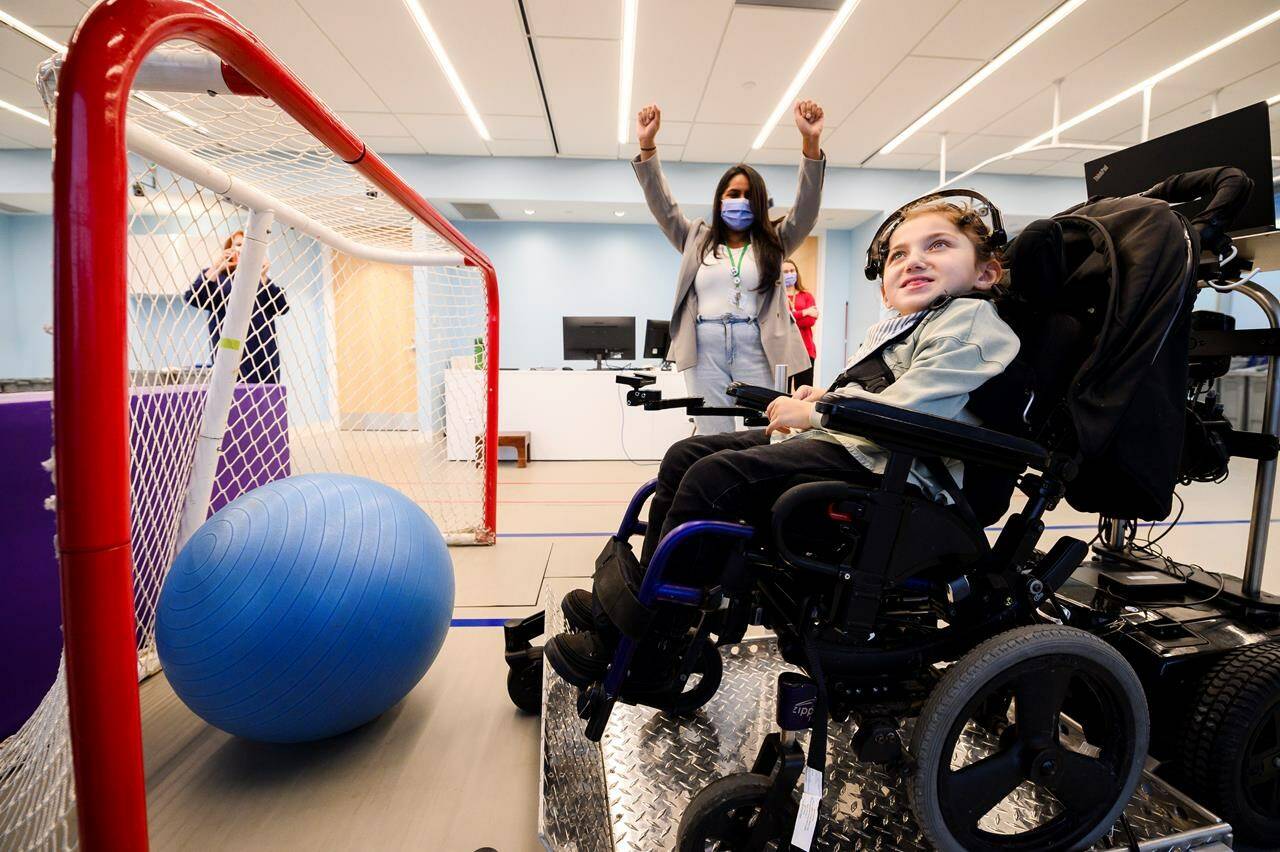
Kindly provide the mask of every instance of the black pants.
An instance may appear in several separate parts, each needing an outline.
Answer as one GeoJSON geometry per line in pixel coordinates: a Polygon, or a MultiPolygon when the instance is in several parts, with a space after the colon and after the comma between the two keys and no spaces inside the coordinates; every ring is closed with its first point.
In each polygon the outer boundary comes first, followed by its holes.
{"type": "Polygon", "coordinates": [[[814,381],[814,371],[812,366],[793,375],[790,380],[790,386],[792,393],[801,386],[806,385],[812,386],[814,381]]]}
{"type": "MultiPolygon", "coordinates": [[[[859,464],[843,446],[827,440],[803,438],[770,444],[762,429],[692,437],[678,442],[667,451],[659,469],[657,490],[652,499],[641,559],[646,566],[662,537],[681,524],[693,520],[743,521],[757,527],[768,522],[774,501],[792,486],[808,481],[834,480],[871,485],[879,478],[859,464]]],[[[703,584],[715,581],[723,569],[727,552],[724,539],[708,536],[683,549],[665,575],[671,581],[703,584]]]]}

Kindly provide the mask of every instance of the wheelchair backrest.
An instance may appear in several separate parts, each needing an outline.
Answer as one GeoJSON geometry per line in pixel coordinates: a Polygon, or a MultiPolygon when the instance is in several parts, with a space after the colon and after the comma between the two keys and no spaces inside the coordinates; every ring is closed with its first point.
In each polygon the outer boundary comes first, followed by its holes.
{"type": "MultiPolygon", "coordinates": [[[[969,406],[989,427],[1032,438],[1076,459],[1080,473],[1068,486],[1067,501],[1078,510],[1125,518],[1159,519],[1169,514],[1183,438],[1190,316],[1199,248],[1197,233],[1163,201],[1137,197],[1097,200],[1028,226],[1008,247],[1009,293],[998,305],[1001,314],[1023,343],[1014,365],[974,393],[969,406]]],[[[990,523],[1007,509],[1014,478],[1007,473],[969,466],[963,490],[982,522],[990,523]]]]}

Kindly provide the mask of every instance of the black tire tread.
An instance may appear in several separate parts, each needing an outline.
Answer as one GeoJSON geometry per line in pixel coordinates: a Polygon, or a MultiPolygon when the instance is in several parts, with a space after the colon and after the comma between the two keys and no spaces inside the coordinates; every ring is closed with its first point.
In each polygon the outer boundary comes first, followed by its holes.
{"type": "Polygon", "coordinates": [[[734,804],[744,805],[756,800],[763,801],[770,789],[773,780],[767,776],[748,772],[724,776],[709,784],[696,794],[682,815],[677,832],[676,852],[703,852],[703,847],[694,845],[696,838],[689,835],[700,820],[724,807],[734,804]]]}
{"type": "MultiPolygon", "coordinates": [[[[1147,721],[1146,701],[1137,676],[1119,653],[1104,641],[1077,628],[1054,625],[1030,625],[1005,631],[980,644],[949,668],[930,694],[915,725],[911,745],[912,756],[919,762],[923,744],[945,739],[951,723],[940,708],[954,705],[958,695],[970,693],[1010,664],[1010,656],[1019,650],[1037,645],[1067,644],[1061,650],[1046,646],[1044,653],[1078,651],[1081,646],[1093,649],[1106,658],[1115,670],[1127,672],[1140,703],[1136,707],[1139,723],[1147,721]]],[[[937,777],[917,770],[911,776],[908,792],[913,809],[922,830],[933,847],[948,852],[965,852],[958,845],[941,836],[921,815],[919,805],[929,793],[924,787],[937,777]]],[[[1146,752],[1149,727],[1140,725],[1135,764],[1126,782],[1121,811],[1139,782],[1146,752]]],[[[1111,827],[1112,821],[1098,828],[1084,846],[1095,841],[1111,827]]]]}
{"type": "Polygon", "coordinates": [[[1231,824],[1241,838],[1249,842],[1273,846],[1280,845],[1280,832],[1264,835],[1256,833],[1262,828],[1251,821],[1240,820],[1239,815],[1228,803],[1235,797],[1235,761],[1223,760],[1223,754],[1239,754],[1248,746],[1249,719],[1262,705],[1269,704],[1280,689],[1280,642],[1267,642],[1246,647],[1229,654],[1213,666],[1202,678],[1195,703],[1187,716],[1183,730],[1183,773],[1194,795],[1200,797],[1205,805],[1231,824]]]}

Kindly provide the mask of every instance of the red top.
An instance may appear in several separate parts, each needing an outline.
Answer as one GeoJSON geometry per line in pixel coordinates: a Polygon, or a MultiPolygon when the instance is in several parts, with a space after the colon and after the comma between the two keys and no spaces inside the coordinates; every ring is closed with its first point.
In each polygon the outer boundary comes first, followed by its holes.
{"type": "Polygon", "coordinates": [[[802,310],[816,306],[816,301],[813,295],[807,291],[797,290],[791,307],[792,315],[796,322],[806,349],[811,359],[816,358],[816,347],[814,342],[812,329],[818,318],[814,316],[801,314],[802,310]]]}

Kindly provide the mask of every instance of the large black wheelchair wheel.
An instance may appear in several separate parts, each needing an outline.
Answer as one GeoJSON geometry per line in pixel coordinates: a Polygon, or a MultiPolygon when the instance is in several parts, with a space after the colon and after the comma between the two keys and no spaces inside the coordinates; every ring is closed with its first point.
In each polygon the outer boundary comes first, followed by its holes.
{"type": "Polygon", "coordinates": [[[676,846],[677,852],[705,852],[709,850],[724,850],[728,852],[740,852],[749,848],[749,843],[762,819],[767,822],[760,832],[766,839],[762,849],[766,852],[788,849],[797,809],[793,796],[785,797],[782,813],[767,813],[764,806],[771,787],[771,777],[753,773],[740,773],[718,779],[701,790],[694,798],[683,814],[678,828],[676,846]]]}
{"type": "Polygon", "coordinates": [[[509,697],[514,705],[523,712],[533,715],[540,715],[542,707],[543,663],[542,648],[531,649],[528,658],[509,668],[506,683],[509,697]]]}
{"type": "Polygon", "coordinates": [[[924,706],[913,733],[912,750],[916,766],[909,788],[914,815],[932,846],[946,852],[1003,852],[1010,850],[1071,850],[1088,848],[1114,825],[1140,780],[1150,729],[1144,692],[1136,675],[1120,654],[1095,636],[1070,627],[1038,625],[1010,630],[984,642],[948,669],[924,706]],[[1009,698],[1009,720],[996,737],[981,717],[1009,698]]]}
{"type": "Polygon", "coordinates": [[[1280,642],[1249,646],[1225,656],[1203,678],[1183,730],[1183,773],[1193,796],[1232,825],[1238,839],[1267,848],[1280,848],[1280,642]]]}

